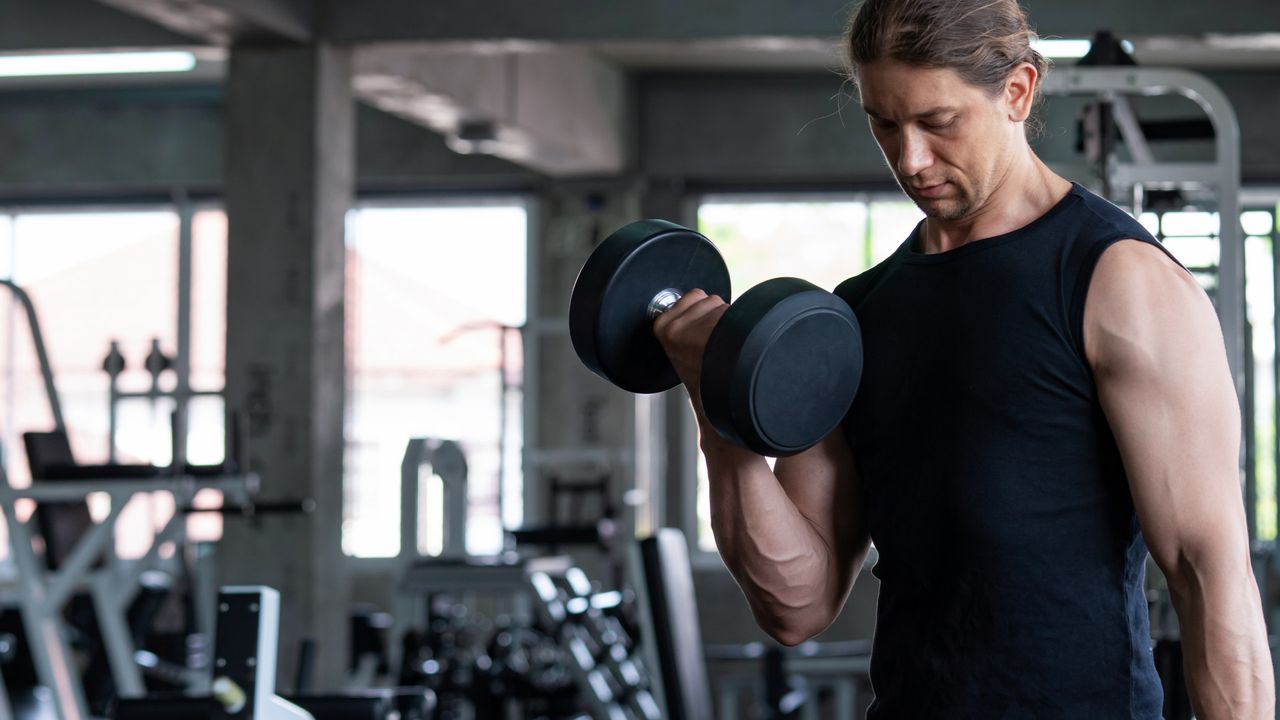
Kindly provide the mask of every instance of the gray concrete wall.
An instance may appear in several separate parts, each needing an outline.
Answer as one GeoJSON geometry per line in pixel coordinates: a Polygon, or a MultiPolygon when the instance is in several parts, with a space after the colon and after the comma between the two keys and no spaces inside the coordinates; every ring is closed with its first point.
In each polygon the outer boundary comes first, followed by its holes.
{"type": "MultiPolygon", "coordinates": [[[[641,169],[646,175],[704,185],[829,183],[833,184],[892,183],[850,86],[837,74],[807,73],[766,75],[654,74],[639,79],[641,169]]],[[[1280,72],[1241,71],[1206,73],[1228,94],[1241,121],[1244,182],[1272,182],[1280,177],[1280,139],[1273,130],[1274,118],[1280,116],[1280,72]]],[[[1045,136],[1037,145],[1046,160],[1067,160],[1073,156],[1074,124],[1079,102],[1072,98],[1049,98],[1044,106],[1045,136]]],[[[1196,110],[1188,103],[1155,102],[1153,112],[1164,115],[1184,109],[1196,110]]]]}
{"type": "MultiPolygon", "coordinates": [[[[224,97],[220,86],[177,88],[128,88],[45,91],[25,90],[0,93],[0,198],[151,194],[164,194],[176,186],[194,191],[217,192],[222,184],[224,147],[224,97]]],[[[484,156],[460,156],[445,147],[440,137],[424,129],[363,106],[358,106],[357,123],[358,187],[362,189],[411,188],[486,188],[528,185],[536,176],[507,162],[484,156]]]]}
{"type": "Polygon", "coordinates": [[[154,47],[192,44],[192,39],[169,31],[132,15],[109,8],[93,0],[5,0],[0,6],[0,50],[13,51],[61,48],[154,47]]]}
{"type": "MultiPolygon", "coordinates": [[[[834,73],[761,75],[661,74],[643,76],[637,81],[638,170],[646,176],[679,185],[754,184],[786,187],[813,183],[845,185],[891,182],[848,86],[834,73]]],[[[0,91],[0,197],[156,192],[176,186],[213,191],[221,185],[223,93],[219,87],[0,91]]],[[[363,106],[358,113],[358,189],[422,187],[485,189],[535,186],[537,175],[492,157],[458,155],[448,150],[436,134],[363,106]]],[[[1280,117],[1280,72],[1240,71],[1211,73],[1236,106],[1241,125],[1245,182],[1265,183],[1280,180],[1280,137],[1272,130],[1273,118],[1280,117]]],[[[1046,135],[1038,144],[1048,159],[1071,157],[1077,102],[1057,97],[1046,106],[1046,135]]]]}

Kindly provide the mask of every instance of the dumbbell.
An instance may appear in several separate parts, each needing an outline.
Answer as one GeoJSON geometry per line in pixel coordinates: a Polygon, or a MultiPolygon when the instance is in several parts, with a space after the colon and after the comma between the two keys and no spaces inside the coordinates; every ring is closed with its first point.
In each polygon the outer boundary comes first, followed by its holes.
{"type": "MultiPolygon", "coordinates": [[[[816,444],[841,422],[852,403],[862,373],[862,339],[859,324],[848,304],[833,294],[798,278],[780,277],[756,285],[732,303],[714,327],[704,352],[700,380],[701,402],[708,419],[721,437],[760,454],[775,457],[796,454],[816,444]]],[[[580,359],[595,374],[632,393],[659,393],[680,384],[679,378],[652,330],[652,321],[672,307],[684,293],[696,288],[731,301],[728,268],[716,247],[700,233],[664,220],[643,220],[623,226],[595,248],[580,271],[572,291],[569,315],[571,341],[580,359]]]]}

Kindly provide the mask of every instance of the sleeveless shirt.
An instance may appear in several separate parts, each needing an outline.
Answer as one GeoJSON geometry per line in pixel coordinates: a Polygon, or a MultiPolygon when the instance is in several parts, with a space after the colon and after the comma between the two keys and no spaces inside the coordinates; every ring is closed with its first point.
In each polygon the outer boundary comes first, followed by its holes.
{"type": "Polygon", "coordinates": [[[867,718],[1110,718],[1159,719],[1164,695],[1153,662],[1143,581],[1146,551],[1118,448],[1101,408],[1082,342],[1083,309],[1090,278],[1101,252],[1120,239],[1134,239],[1163,247],[1133,217],[1076,184],[1050,211],[1021,229],[930,255],[918,252],[923,224],[883,263],[841,284],[835,291],[855,310],[863,332],[865,352],[862,383],[844,425],[861,481],[870,534],[879,556],[872,573],[881,581],[870,676],[876,696],[867,718]]]}

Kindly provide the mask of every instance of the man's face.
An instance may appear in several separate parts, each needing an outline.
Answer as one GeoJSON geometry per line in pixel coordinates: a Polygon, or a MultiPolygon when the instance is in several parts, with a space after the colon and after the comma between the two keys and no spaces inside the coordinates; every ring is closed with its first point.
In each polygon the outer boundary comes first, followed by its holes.
{"type": "Polygon", "coordinates": [[[1012,146],[1010,139],[1023,131],[1020,123],[1011,122],[1008,103],[1003,95],[993,98],[982,89],[967,83],[952,69],[921,68],[886,59],[862,66],[857,73],[863,108],[867,112],[870,128],[900,186],[928,217],[943,220],[961,220],[987,202],[1008,164],[1012,146]]]}

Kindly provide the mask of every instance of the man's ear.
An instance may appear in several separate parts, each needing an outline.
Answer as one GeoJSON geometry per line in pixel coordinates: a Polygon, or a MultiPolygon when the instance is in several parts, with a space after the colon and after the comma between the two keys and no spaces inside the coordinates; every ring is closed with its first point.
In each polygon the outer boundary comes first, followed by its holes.
{"type": "Polygon", "coordinates": [[[1036,87],[1040,79],[1037,69],[1031,63],[1021,63],[1011,72],[1005,84],[1004,96],[1009,108],[1009,119],[1013,122],[1024,122],[1029,117],[1033,107],[1036,87]]]}

